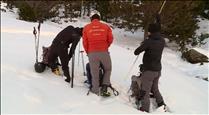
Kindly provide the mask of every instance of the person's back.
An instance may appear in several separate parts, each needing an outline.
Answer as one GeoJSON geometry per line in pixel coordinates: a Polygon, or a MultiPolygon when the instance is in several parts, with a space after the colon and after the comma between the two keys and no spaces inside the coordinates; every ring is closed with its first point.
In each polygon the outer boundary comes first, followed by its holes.
{"type": "Polygon", "coordinates": [[[103,23],[96,19],[93,19],[91,23],[85,26],[84,29],[85,30],[83,34],[86,39],[87,37],[87,41],[84,44],[84,46],[88,51],[89,52],[107,51],[108,51],[108,48],[112,42],[113,38],[112,36],[112,32],[109,26],[103,23]],[[86,47],[87,45],[85,44],[88,44],[88,48],[86,47]]]}
{"type": "MultiPolygon", "coordinates": [[[[146,40],[144,44],[147,45],[147,49],[146,47],[145,52],[143,58],[143,66],[145,70],[160,71],[162,69],[161,64],[162,53],[165,45],[165,41],[164,38],[161,37],[160,33],[154,33],[149,36],[149,39],[146,40]]],[[[135,52],[136,54],[138,50],[136,50],[135,52]]]]}
{"type": "Polygon", "coordinates": [[[76,30],[73,26],[69,26],[65,28],[60,32],[58,34],[53,41],[53,44],[57,44],[61,43],[63,47],[64,46],[69,47],[69,44],[73,42],[79,38],[80,38],[81,33],[80,35],[78,31],[76,31],[76,30]]]}
{"type": "Polygon", "coordinates": [[[100,21],[100,16],[97,14],[93,14],[91,17],[91,23],[85,26],[83,30],[83,46],[86,52],[89,59],[90,69],[91,67],[92,81],[92,85],[91,92],[96,94],[98,95],[100,94],[99,85],[99,67],[100,63],[103,65],[105,73],[104,76],[102,84],[101,94],[102,96],[107,95],[109,95],[107,91],[107,87],[111,85],[110,81],[110,77],[112,69],[111,59],[108,50],[113,40],[113,37],[111,28],[107,25],[101,22],[100,21]]]}

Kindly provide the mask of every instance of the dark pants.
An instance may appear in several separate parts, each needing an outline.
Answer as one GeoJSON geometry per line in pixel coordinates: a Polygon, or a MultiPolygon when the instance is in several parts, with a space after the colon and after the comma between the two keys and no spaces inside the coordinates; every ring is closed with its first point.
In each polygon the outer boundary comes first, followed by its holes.
{"type": "Polygon", "coordinates": [[[64,71],[64,76],[68,77],[66,78],[69,79],[70,79],[69,69],[68,65],[69,61],[68,50],[68,48],[59,44],[52,44],[50,51],[49,57],[48,59],[49,67],[50,65],[51,69],[54,69],[58,66],[54,64],[56,63],[54,63],[58,56],[59,57],[61,62],[63,73],[64,71]]]}
{"type": "Polygon", "coordinates": [[[102,83],[102,85],[109,85],[107,86],[111,85],[110,80],[110,79],[112,68],[111,58],[110,57],[109,52],[93,52],[88,54],[89,62],[91,70],[92,80],[92,86],[91,90],[93,93],[98,94],[99,92],[99,68],[100,64],[102,64],[104,68],[104,75],[102,83]]]}
{"type": "Polygon", "coordinates": [[[160,71],[146,71],[142,72],[141,78],[137,80],[141,80],[141,91],[143,95],[142,102],[142,109],[147,112],[149,112],[150,104],[150,93],[151,91],[156,99],[156,101],[158,104],[164,102],[158,87],[159,80],[161,73],[160,71]]]}
{"type": "MultiPolygon", "coordinates": [[[[91,89],[92,86],[92,77],[91,73],[90,64],[88,63],[86,64],[87,78],[88,82],[90,86],[91,89]]],[[[99,73],[99,82],[101,84],[99,84],[101,87],[103,79],[104,75],[104,69],[102,65],[103,64],[100,64],[99,73]]]]}

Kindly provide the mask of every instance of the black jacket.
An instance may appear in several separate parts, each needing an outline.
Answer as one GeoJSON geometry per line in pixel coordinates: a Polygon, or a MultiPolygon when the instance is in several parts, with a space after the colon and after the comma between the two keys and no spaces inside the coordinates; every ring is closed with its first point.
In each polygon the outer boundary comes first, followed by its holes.
{"type": "Polygon", "coordinates": [[[59,45],[59,46],[69,48],[69,45],[72,43],[69,53],[69,56],[72,57],[72,55],[73,55],[76,48],[76,44],[77,45],[79,41],[81,36],[82,36],[77,29],[78,28],[74,28],[73,26],[68,26],[59,33],[58,34],[55,38],[52,43],[52,45],[56,46],[59,45]]]}
{"type": "Polygon", "coordinates": [[[162,53],[165,45],[165,41],[164,38],[161,37],[160,33],[153,33],[155,34],[151,34],[148,39],[147,39],[136,49],[134,53],[135,55],[139,55],[141,52],[145,51],[143,58],[143,66],[145,70],[156,71],[160,71],[162,69],[161,62],[162,53]]]}

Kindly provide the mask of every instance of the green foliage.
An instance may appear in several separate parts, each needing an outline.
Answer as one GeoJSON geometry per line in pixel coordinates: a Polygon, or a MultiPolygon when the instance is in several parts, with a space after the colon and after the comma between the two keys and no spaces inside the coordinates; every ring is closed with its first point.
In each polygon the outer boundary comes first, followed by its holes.
{"type": "Polygon", "coordinates": [[[22,3],[19,7],[19,13],[18,11],[19,15],[19,17],[22,21],[23,20],[29,21],[36,22],[36,18],[34,10],[26,3],[22,3]]]}
{"type": "Polygon", "coordinates": [[[194,39],[192,44],[190,45],[194,46],[199,45],[200,46],[206,44],[206,42],[203,42],[207,39],[209,39],[209,34],[208,33],[204,34],[202,32],[200,36],[196,36],[192,39],[194,39]]]}
{"type": "Polygon", "coordinates": [[[198,21],[196,17],[197,17],[197,15],[198,11],[194,10],[199,6],[200,2],[198,1],[184,1],[186,2],[178,1],[168,1],[166,4],[164,9],[162,13],[162,34],[163,32],[165,36],[172,41],[174,41],[180,46],[179,49],[182,53],[183,52],[187,51],[187,45],[193,43],[195,39],[191,39],[195,36],[196,32],[195,34],[196,29],[198,29],[197,21],[198,21]]]}
{"type": "Polygon", "coordinates": [[[15,6],[15,7],[19,9],[18,13],[19,15],[19,19],[29,21],[35,22],[38,21],[42,21],[53,17],[57,15],[57,10],[52,9],[57,5],[58,2],[56,1],[6,1],[7,3],[7,7],[11,9],[15,6]]]}
{"type": "Polygon", "coordinates": [[[201,4],[199,6],[197,10],[200,11],[200,15],[205,18],[208,19],[209,19],[209,1],[207,0],[201,0],[201,4]]]}

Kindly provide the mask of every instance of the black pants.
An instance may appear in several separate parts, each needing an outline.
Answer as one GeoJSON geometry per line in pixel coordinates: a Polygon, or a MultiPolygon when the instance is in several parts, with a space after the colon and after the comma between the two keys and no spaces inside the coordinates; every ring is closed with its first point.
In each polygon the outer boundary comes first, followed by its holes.
{"type": "Polygon", "coordinates": [[[69,63],[68,48],[68,47],[60,45],[61,44],[52,44],[48,60],[49,64],[49,67],[50,65],[51,69],[54,69],[58,66],[53,63],[53,61],[54,63],[57,58],[58,57],[59,57],[61,62],[62,68],[63,71],[65,76],[69,79],[70,77],[68,63],[69,63]]]}

